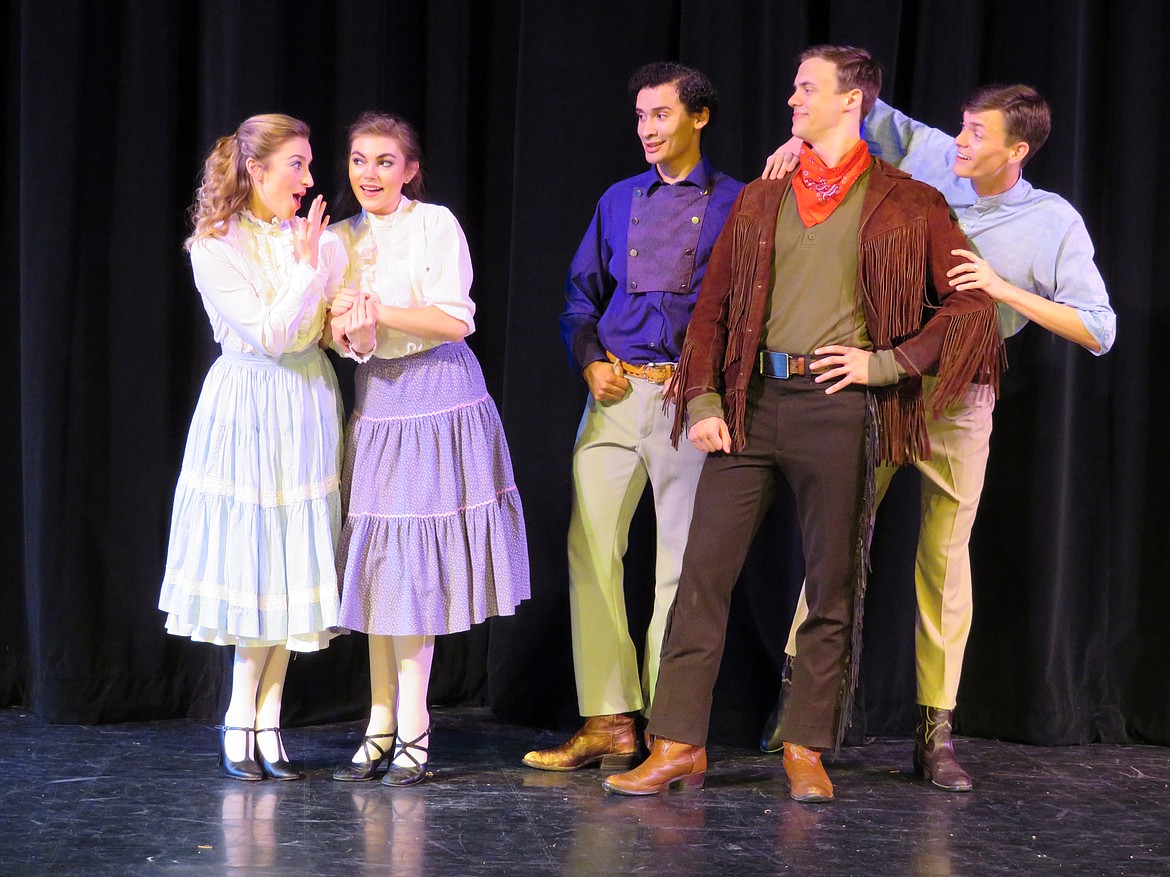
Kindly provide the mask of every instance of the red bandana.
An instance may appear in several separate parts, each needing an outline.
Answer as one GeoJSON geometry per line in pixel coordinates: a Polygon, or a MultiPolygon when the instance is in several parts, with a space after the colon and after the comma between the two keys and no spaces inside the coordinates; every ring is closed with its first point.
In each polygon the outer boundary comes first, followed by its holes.
{"type": "Polygon", "coordinates": [[[793,188],[800,217],[805,227],[810,227],[826,220],[841,202],[851,187],[872,162],[865,140],[859,140],[835,167],[829,168],[806,143],[802,143],[799,158],[799,171],[793,181],[793,188]]]}

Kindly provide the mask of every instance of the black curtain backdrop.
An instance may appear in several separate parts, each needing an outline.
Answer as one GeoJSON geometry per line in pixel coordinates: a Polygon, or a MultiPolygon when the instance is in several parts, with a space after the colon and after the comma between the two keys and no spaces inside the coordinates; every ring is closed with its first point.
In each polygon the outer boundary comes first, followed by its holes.
{"type": "MultiPolygon", "coordinates": [[[[534,596],[515,616],[442,640],[431,690],[437,703],[487,703],[506,720],[568,728],[575,720],[565,561],[570,451],[586,390],[567,364],[557,328],[565,269],[603,189],[643,168],[626,78],[648,60],[677,59],[707,71],[721,91],[721,108],[703,143],[712,163],[742,180],[757,174],[770,150],[789,136],[793,55],[812,42],[846,42],[870,47],[888,72],[883,97],[917,118],[953,132],[965,93],[986,81],[1035,83],[1053,104],[1054,134],[1026,171],[1032,183],[1065,195],[1085,216],[1120,321],[1117,347],[1101,360],[1034,327],[1012,341],[973,552],[976,614],[960,696],[959,729],[969,734],[1049,744],[1138,740],[1170,745],[1170,516],[1164,451],[1170,409],[1152,353],[1156,339],[1170,337],[1168,280],[1155,262],[1156,239],[1170,235],[1170,175],[1157,154],[1170,133],[1170,17],[1161,0],[969,0],[820,0],[613,0],[521,2],[343,0],[292,4],[268,0],[23,2],[5,7],[2,163],[7,201],[0,300],[11,327],[0,388],[0,516],[0,705],[21,705],[52,722],[103,722],[185,716],[214,721],[226,701],[228,651],[166,636],[156,605],[174,487],[190,413],[215,349],[181,244],[202,154],[250,113],[281,110],[311,122],[317,185],[342,217],[344,127],[360,110],[378,108],[408,116],[422,132],[430,199],[451,206],[467,231],[476,268],[477,332],[471,340],[504,418],[529,527],[534,596]]],[[[714,739],[749,745],[774,699],[783,644],[802,571],[790,495],[780,495],[737,588],[712,725],[714,739]]],[[[914,700],[912,575],[917,480],[902,472],[878,520],[855,735],[908,733],[914,700]]],[[[308,723],[356,717],[367,709],[365,642],[357,635],[292,663],[285,721],[308,723]]],[[[644,626],[653,560],[652,511],[645,502],[635,524],[628,565],[630,617],[644,626]]]]}

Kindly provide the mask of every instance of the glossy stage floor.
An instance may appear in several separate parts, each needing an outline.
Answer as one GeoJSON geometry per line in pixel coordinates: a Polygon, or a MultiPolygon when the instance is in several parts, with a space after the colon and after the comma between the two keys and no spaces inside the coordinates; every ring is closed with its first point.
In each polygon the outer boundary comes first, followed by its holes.
{"type": "Polygon", "coordinates": [[[0,710],[0,875],[402,875],[721,875],[1161,875],[1170,874],[1170,749],[1135,746],[1034,747],[983,740],[959,740],[961,752],[978,785],[972,794],[947,794],[915,780],[909,772],[910,740],[880,740],[846,750],[830,765],[838,800],[820,806],[790,802],[780,759],[741,749],[714,747],[704,790],[638,799],[613,797],[602,791],[598,770],[545,774],[519,764],[526,749],[558,743],[562,735],[502,724],[480,709],[434,711],[433,777],[411,789],[333,782],[330,769],[352,751],[360,733],[356,723],[287,730],[285,745],[310,774],[307,781],[243,783],[220,777],[215,761],[216,737],[210,728],[183,721],[88,727],[54,726],[16,710],[0,710]]]}

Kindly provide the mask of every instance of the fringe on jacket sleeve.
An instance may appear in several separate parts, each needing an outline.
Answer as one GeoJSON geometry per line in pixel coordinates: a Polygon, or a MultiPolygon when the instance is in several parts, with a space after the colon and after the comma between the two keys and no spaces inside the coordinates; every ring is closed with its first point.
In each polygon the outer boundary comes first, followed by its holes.
{"type": "Polygon", "coordinates": [[[870,388],[873,413],[876,435],[872,445],[876,454],[875,462],[899,466],[930,458],[930,445],[920,378],[908,378],[893,386],[870,388]]]}
{"type": "Polygon", "coordinates": [[[997,396],[1005,354],[999,334],[995,306],[950,317],[938,369],[939,380],[931,399],[931,413],[936,414],[961,400],[969,384],[976,381],[989,384],[997,396]]]}

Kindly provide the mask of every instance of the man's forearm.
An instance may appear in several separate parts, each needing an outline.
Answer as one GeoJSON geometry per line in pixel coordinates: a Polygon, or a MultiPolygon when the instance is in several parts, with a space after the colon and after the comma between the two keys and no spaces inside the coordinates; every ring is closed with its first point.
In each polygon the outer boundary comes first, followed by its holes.
{"type": "Polygon", "coordinates": [[[1101,344],[1088,330],[1078,311],[1070,306],[1049,300],[1006,283],[1004,289],[991,294],[994,299],[1010,307],[1031,321],[1065,339],[1076,343],[1092,352],[1096,353],[1101,350],[1101,344]]]}

